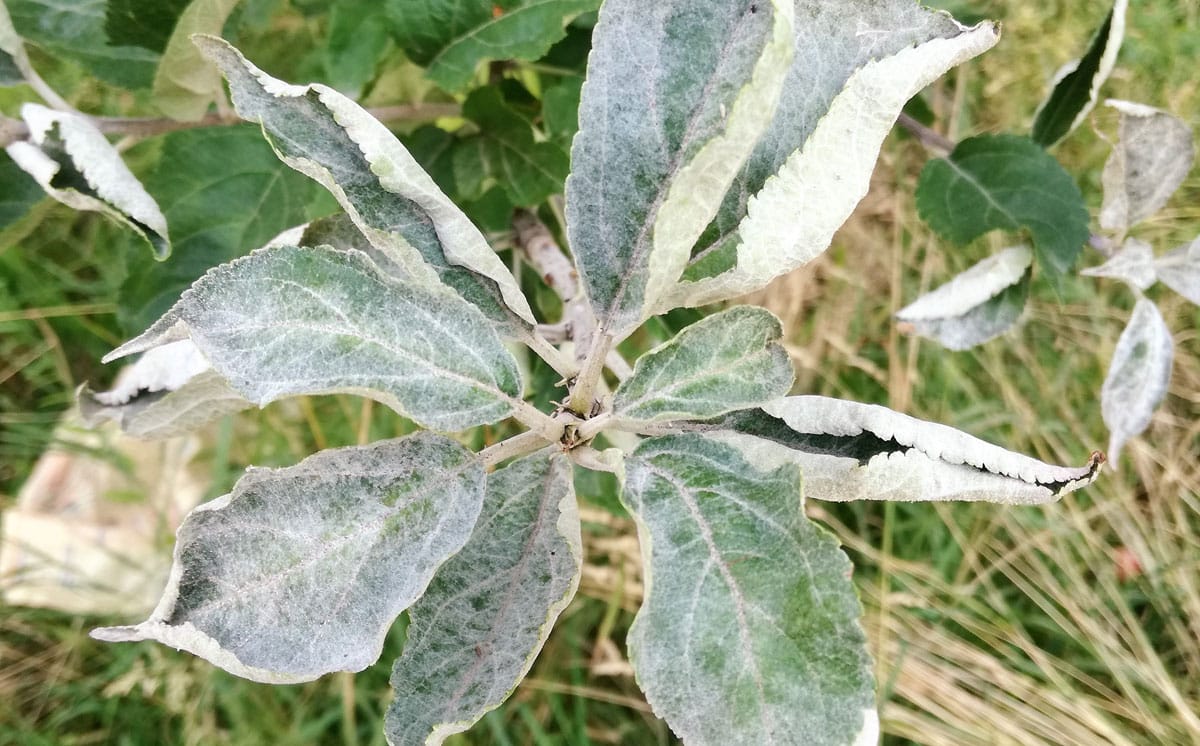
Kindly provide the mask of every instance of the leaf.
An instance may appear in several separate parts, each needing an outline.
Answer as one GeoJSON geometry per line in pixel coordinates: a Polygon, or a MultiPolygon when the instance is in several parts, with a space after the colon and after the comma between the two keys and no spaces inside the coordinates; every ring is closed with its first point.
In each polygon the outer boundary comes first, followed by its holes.
{"type": "Polygon", "coordinates": [[[1157,279],[1193,303],[1200,305],[1200,237],[1192,242],[1165,254],[1154,262],[1157,279]]]}
{"type": "Polygon", "coordinates": [[[648,422],[708,418],[759,404],[786,395],[794,382],[794,372],[789,355],[780,342],[783,330],[780,321],[767,310],[751,306],[738,306],[706,318],[686,328],[673,338],[638,359],[632,375],[621,383],[614,396],[613,413],[620,420],[648,422]]]}
{"type": "Polygon", "coordinates": [[[1082,270],[1081,275],[1096,277],[1107,277],[1121,280],[1137,290],[1145,290],[1156,282],[1155,258],[1151,245],[1139,240],[1128,238],[1121,249],[1114,254],[1102,265],[1082,270]]]}
{"type": "Polygon", "coordinates": [[[1173,361],[1174,345],[1170,331],[1154,303],[1140,297],[1126,327],[1119,339],[1101,393],[1101,411],[1103,419],[1110,432],[1109,454],[1114,462],[1119,458],[1120,450],[1127,441],[1143,432],[1150,424],[1154,412],[1167,393],[1173,361]]]}
{"type": "Polygon", "coordinates": [[[543,119],[548,136],[557,141],[569,144],[578,130],[578,114],[583,78],[571,76],[564,78],[558,83],[546,89],[543,95],[543,119]]]}
{"type": "Polygon", "coordinates": [[[41,47],[52,54],[78,63],[90,74],[108,83],[131,89],[150,87],[159,55],[149,50],[133,46],[113,46],[109,44],[105,28],[105,13],[108,0],[4,0],[17,31],[29,42],[41,47]]]}
{"type": "Polygon", "coordinates": [[[4,3],[0,0],[0,85],[9,86],[22,84],[29,77],[28,73],[32,69],[25,50],[23,42],[13,26],[12,22],[4,3]]]}
{"type": "Polygon", "coordinates": [[[189,337],[238,393],[259,406],[290,395],[350,393],[371,397],[430,429],[454,431],[507,418],[522,393],[518,366],[479,311],[445,288],[409,284],[386,275],[364,254],[327,249],[281,247],[264,249],[209,271],[148,331],[109,354],[104,362],[189,337]]]}
{"type": "Polygon", "coordinates": [[[1105,458],[1094,452],[1087,465],[1077,468],[1055,466],[1003,449],[945,425],[922,421],[883,407],[818,396],[793,396],[773,402],[757,410],[745,410],[708,423],[688,427],[729,442],[751,453],[754,463],[793,462],[802,469],[807,497],[820,500],[985,501],[1012,504],[1047,503],[1094,481],[1105,458]]]}
{"type": "Polygon", "coordinates": [[[806,264],[826,249],[835,233],[867,191],[880,147],[907,100],[946,71],[992,47],[999,40],[999,27],[989,22],[970,29],[958,25],[948,14],[927,11],[909,0],[880,0],[868,3],[801,0],[796,3],[795,51],[778,107],[768,128],[725,196],[719,211],[697,242],[682,281],[656,308],[660,312],[682,305],[696,306],[736,297],[761,288],[775,278],[806,264]]]}
{"type": "Polygon", "coordinates": [[[536,142],[529,122],[507,106],[499,91],[494,87],[484,87],[471,92],[463,106],[463,116],[479,125],[479,134],[463,140],[456,149],[454,157],[455,176],[464,197],[477,198],[484,193],[486,180],[490,179],[503,188],[514,206],[536,207],[553,194],[561,193],[569,168],[569,155],[558,145],[551,142],[536,142]]]}
{"type": "Polygon", "coordinates": [[[1006,249],[978,263],[935,290],[922,296],[895,314],[901,325],[901,331],[913,332],[936,341],[951,350],[965,350],[993,339],[1006,331],[1019,319],[1028,297],[1031,273],[1032,253],[1026,246],[1019,246],[1006,249]]]}
{"type": "Polygon", "coordinates": [[[204,57],[191,41],[194,34],[219,34],[227,19],[239,0],[193,0],[180,17],[167,45],[153,81],[154,104],[169,118],[184,121],[196,121],[202,118],[213,101],[222,95],[220,74],[204,57]]]}
{"type": "Polygon", "coordinates": [[[1044,147],[1049,147],[1062,139],[1080,125],[1095,106],[1100,89],[1113,70],[1124,38],[1128,0],[1116,0],[1101,26],[1097,29],[1083,58],[1067,64],[1056,76],[1050,93],[1037,110],[1031,134],[1032,140],[1044,147]]]}
{"type": "Polygon", "coordinates": [[[186,434],[225,416],[248,408],[253,405],[237,393],[212,367],[191,340],[182,340],[149,350],[128,370],[123,372],[114,388],[106,392],[94,392],[86,383],[76,394],[81,417],[87,426],[94,427],[104,420],[115,420],[125,434],[141,438],[166,438],[186,434]]]}
{"type": "Polygon", "coordinates": [[[738,2],[665,0],[651,7],[634,0],[607,0],[600,11],[579,111],[580,131],[574,138],[571,156],[572,172],[566,184],[566,213],[569,239],[587,294],[602,328],[620,340],[647,318],[684,269],[692,245],[715,214],[729,184],[771,119],[791,57],[793,10],[791,1],[742,0],[738,2]]]}
{"type": "Polygon", "coordinates": [[[186,288],[213,266],[238,257],[264,245],[275,234],[308,218],[304,209],[315,192],[310,182],[280,163],[262,137],[259,127],[241,125],[230,127],[199,128],[170,133],[162,138],[161,155],[155,167],[145,177],[145,187],[162,207],[174,238],[176,252],[165,262],[129,261],[129,273],[119,292],[119,320],[126,333],[139,333],[164,314],[186,288]]]}
{"type": "Polygon", "coordinates": [[[1026,229],[1032,238],[1039,266],[1053,281],[1070,271],[1089,236],[1089,217],[1080,192],[1074,181],[1055,159],[1027,138],[1009,135],[975,137],[961,141],[949,157],[929,161],[922,172],[917,189],[917,207],[922,218],[943,238],[959,245],[963,245],[992,230],[1016,231],[1026,229]]]}
{"type": "Polygon", "coordinates": [[[1139,104],[1110,99],[1106,104],[1119,112],[1118,141],[1105,165],[1102,176],[1104,197],[1099,219],[1102,229],[1121,233],[1159,211],[1184,181],[1195,160],[1195,148],[1191,129],[1185,122],[1165,112],[1139,104]]]}
{"type": "Polygon", "coordinates": [[[564,26],[578,14],[597,9],[600,0],[508,0],[498,4],[490,0],[388,0],[386,6],[395,38],[411,59],[427,68],[427,76],[447,91],[459,91],[467,87],[480,64],[486,60],[537,60],[565,35],[564,26]]]}
{"type": "Polygon", "coordinates": [[[191,652],[235,675],[265,683],[308,682],[333,671],[359,671],[377,661],[388,629],[401,612],[420,597],[437,568],[467,542],[483,501],[484,475],[480,460],[451,440],[428,433],[364,446],[326,450],[284,469],[252,469],[236,483],[233,492],[194,509],[179,528],[172,569],[164,595],[149,619],[135,626],[94,629],[92,637],[109,642],[153,640],[191,652]]]}
{"type": "Polygon", "coordinates": [[[506,699],[529,671],[556,620],[574,595],[581,575],[583,551],[570,462],[563,455],[545,451],[515,462],[489,475],[483,509],[470,541],[438,571],[423,597],[409,610],[410,623],[403,655],[395,663],[390,683],[397,694],[388,711],[385,731],[389,744],[441,744],[451,734],[463,732],[506,699]]]}
{"type": "Polygon", "coordinates": [[[787,463],[769,471],[746,459],[735,449],[692,434],[646,440],[626,462],[627,478],[622,499],[637,522],[646,576],[646,597],[628,635],[630,661],[652,708],[688,746],[740,744],[869,744],[880,737],[871,665],[858,619],[862,611],[850,579],[851,565],[833,536],[805,518],[798,468],[787,463]]]}
{"type": "Polygon", "coordinates": [[[414,282],[444,283],[484,310],[488,318],[514,336],[523,336],[525,325],[534,324],[533,314],[515,279],[471,221],[450,201],[387,128],[349,99],[324,86],[293,87],[271,78],[253,66],[225,41],[203,36],[195,42],[229,79],[235,105],[242,117],[259,122],[282,161],[326,187],[369,240],[414,282]]]}
{"type": "Polygon", "coordinates": [[[388,31],[384,7],[375,0],[336,0],[329,10],[329,33],[328,42],[323,51],[325,69],[332,86],[351,98],[359,98],[367,85],[375,78],[377,66],[387,47],[388,31]]]}
{"type": "Polygon", "coordinates": [[[20,114],[30,129],[30,140],[11,143],[7,148],[8,155],[54,199],[75,209],[100,212],[132,228],[150,244],[159,260],[171,253],[166,221],[159,207],[125,165],[118,153],[84,115],[53,110],[37,104],[25,103],[20,114]]]}
{"type": "Polygon", "coordinates": [[[20,219],[45,196],[45,192],[37,182],[27,174],[7,155],[0,155],[0,230],[20,219]]]}
{"type": "Polygon", "coordinates": [[[139,47],[161,54],[167,46],[172,32],[190,0],[106,0],[104,29],[109,42],[114,45],[125,45],[139,47]]]}

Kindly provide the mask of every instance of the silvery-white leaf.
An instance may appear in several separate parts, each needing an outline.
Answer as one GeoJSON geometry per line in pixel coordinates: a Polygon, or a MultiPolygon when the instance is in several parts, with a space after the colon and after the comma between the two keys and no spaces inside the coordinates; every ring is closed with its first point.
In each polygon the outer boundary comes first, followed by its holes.
{"type": "Polygon", "coordinates": [[[374,245],[370,241],[358,228],[348,214],[340,213],[315,220],[306,225],[302,234],[296,244],[304,246],[316,246],[327,245],[340,250],[354,249],[362,252],[370,257],[386,274],[402,279],[408,276],[404,268],[395,261],[393,253],[381,250],[374,245]]]}
{"type": "Polygon", "coordinates": [[[1200,237],[1192,242],[1165,254],[1155,261],[1154,268],[1157,279],[1195,304],[1200,305],[1200,237]]]}
{"type": "Polygon", "coordinates": [[[116,387],[106,392],[94,392],[85,384],[76,395],[84,423],[93,426],[104,420],[116,420],[125,434],[143,438],[166,438],[190,432],[222,417],[254,406],[236,392],[224,378],[214,371],[207,360],[191,340],[180,340],[149,350],[133,365],[119,376],[116,387]]]}
{"type": "Polygon", "coordinates": [[[1032,253],[1026,245],[1006,249],[978,263],[954,278],[948,283],[924,295],[894,315],[918,334],[935,340],[951,350],[965,350],[995,338],[1011,327],[1019,317],[1027,301],[1032,253]]]}
{"type": "Polygon", "coordinates": [[[818,396],[794,396],[770,403],[761,409],[733,413],[710,423],[687,426],[739,447],[752,461],[764,465],[781,462],[796,463],[804,474],[805,492],[809,498],[834,501],[866,499],[908,501],[964,500],[1020,504],[1048,503],[1095,480],[1105,456],[1095,452],[1087,465],[1077,468],[1056,466],[995,446],[948,426],[922,421],[883,407],[818,396]]]}
{"type": "Polygon", "coordinates": [[[452,201],[444,194],[399,141],[384,125],[347,97],[323,85],[293,86],[272,78],[247,61],[235,48],[219,38],[202,36],[194,40],[206,56],[218,65],[229,81],[234,104],[241,116],[260,123],[282,161],[328,188],[368,240],[413,282],[445,283],[482,309],[493,322],[509,326],[535,323],[533,314],[515,279],[481,233],[452,201]]]}
{"type": "Polygon", "coordinates": [[[1081,274],[1087,276],[1120,279],[1138,290],[1145,290],[1155,283],[1157,279],[1153,249],[1148,243],[1129,237],[1122,247],[1102,265],[1082,270],[1081,274]]]}
{"type": "Polygon", "coordinates": [[[32,103],[22,105],[21,114],[30,131],[30,142],[18,141],[7,146],[7,152],[20,167],[36,180],[49,196],[75,209],[101,212],[134,229],[150,243],[159,259],[165,258],[170,252],[166,221],[157,204],[128,169],[118,153],[99,131],[82,115],[52,109],[32,103]]]}
{"type": "Polygon", "coordinates": [[[782,324],[767,310],[751,306],[738,306],[705,318],[686,328],[672,339],[638,359],[632,375],[621,383],[614,396],[613,414],[621,419],[634,422],[659,422],[682,419],[710,418],[731,411],[757,405],[786,395],[794,381],[794,372],[789,355],[781,344],[782,324]]]}
{"type": "Polygon", "coordinates": [[[431,429],[454,431],[507,418],[519,400],[522,388],[518,366],[480,311],[442,285],[411,284],[386,275],[362,252],[319,248],[274,247],[209,270],[150,330],[106,356],[106,361],[189,337],[218,372],[238,393],[259,406],[289,395],[344,392],[370,396],[431,429]]]}
{"type": "Polygon", "coordinates": [[[468,540],[484,499],[484,470],[478,458],[451,440],[426,432],[407,437],[366,446],[326,450],[283,469],[252,469],[236,483],[233,492],[192,510],[178,531],[172,570],[162,598],[149,619],[135,626],[96,629],[91,636],[109,642],[153,640],[191,652],[236,675],[264,683],[297,683],[336,671],[359,671],[377,661],[388,629],[399,614],[421,595],[438,567],[468,540]]]}
{"type": "Polygon", "coordinates": [[[570,461],[551,450],[521,459],[488,475],[483,508],[470,541],[438,571],[422,598],[409,609],[410,623],[403,655],[395,663],[390,681],[396,694],[388,711],[385,731],[390,744],[440,744],[451,734],[462,732],[507,698],[530,669],[557,618],[575,594],[581,573],[583,550],[570,461]]]}
{"type": "Polygon", "coordinates": [[[1149,425],[1155,410],[1166,395],[1171,375],[1174,347],[1170,331],[1154,303],[1142,297],[1136,304],[1127,326],[1119,338],[1101,394],[1101,410],[1104,422],[1110,431],[1109,453],[1115,463],[1124,444],[1145,430],[1149,425]]]}
{"type": "Polygon", "coordinates": [[[1105,165],[1102,177],[1104,196],[1099,221],[1104,230],[1122,233],[1162,208],[1188,175],[1195,158],[1192,130],[1184,121],[1166,112],[1144,105],[1118,100],[1110,100],[1105,103],[1119,112],[1118,141],[1105,165]]]}
{"type": "Polygon", "coordinates": [[[625,462],[627,475],[621,499],[637,522],[645,572],[646,596],[628,636],[630,661],[651,706],[688,746],[875,744],[880,736],[871,666],[859,620],[861,609],[850,577],[851,565],[833,536],[805,517],[799,468],[787,463],[766,469],[728,445],[690,434],[647,439],[625,462]]]}
{"type": "Polygon", "coordinates": [[[687,264],[691,247],[717,211],[729,185],[772,117],[791,58],[792,0],[664,0],[648,5],[638,0],[607,0],[600,9],[579,108],[580,129],[573,142],[570,175],[565,186],[569,241],[588,297],[601,326],[620,340],[651,314],[687,264]]]}
{"type": "Polygon", "coordinates": [[[805,264],[826,249],[836,231],[866,193],[880,146],[909,98],[952,67],[991,48],[999,39],[999,26],[988,22],[967,30],[944,13],[931,12],[908,0],[884,0],[868,3],[836,3],[825,0],[796,0],[796,52],[773,122],[733,184],[717,216],[703,236],[681,283],[657,310],[684,305],[699,305],[737,296],[763,287],[772,279],[805,264]]]}

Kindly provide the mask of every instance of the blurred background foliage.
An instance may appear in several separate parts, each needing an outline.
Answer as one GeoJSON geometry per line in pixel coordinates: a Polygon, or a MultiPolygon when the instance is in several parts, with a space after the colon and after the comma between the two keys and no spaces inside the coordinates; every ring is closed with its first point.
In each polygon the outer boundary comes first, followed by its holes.
{"type": "MultiPolygon", "coordinates": [[[[1158,287],[1151,292],[1175,333],[1177,352],[1170,392],[1151,427],[1094,486],[1043,509],[963,504],[809,504],[809,512],[837,531],[854,561],[878,675],[886,744],[1182,744],[1200,739],[1200,310],[1158,287]]],[[[900,131],[885,144],[870,194],[822,258],[751,298],[783,318],[798,374],[796,391],[881,403],[1058,463],[1080,463],[1108,438],[1097,407],[1101,381],[1134,298],[1117,282],[1068,277],[1061,295],[1036,282],[1023,325],[972,352],[952,353],[898,333],[890,315],[909,300],[1006,244],[993,234],[961,250],[937,239],[917,218],[912,187],[929,154],[900,131]]],[[[127,161],[165,211],[175,248],[170,260],[155,264],[141,241],[111,221],[48,201],[0,156],[0,520],[39,456],[55,443],[57,425],[80,383],[109,384],[117,367],[99,365],[100,356],[155,319],[204,269],[253,249],[290,226],[335,211],[327,195],[279,163],[253,125],[209,126],[119,142],[127,161]]],[[[293,82],[326,82],[379,109],[443,188],[467,210],[507,259],[513,243],[509,223],[514,207],[531,207],[561,236],[561,194],[594,13],[581,12],[537,61],[488,62],[461,83],[461,72],[429,69],[442,41],[405,21],[408,0],[242,0],[222,31],[265,71],[293,82]]],[[[379,663],[356,677],[337,675],[302,686],[268,687],[237,679],[185,654],[149,644],[104,646],[86,637],[90,627],[114,621],[0,604],[0,744],[381,744],[388,670],[404,641],[400,623],[379,663]]],[[[623,656],[623,637],[642,596],[636,534],[617,506],[611,479],[581,479],[588,563],[581,588],[528,678],[509,701],[453,744],[657,744],[673,739],[644,703],[623,656]]],[[[986,132],[1026,132],[1053,72],[1082,50],[1105,8],[1083,1],[954,0],[940,3],[965,21],[994,17],[1005,24],[1001,45],[926,90],[918,104],[938,131],[955,139],[986,132]]],[[[113,117],[157,117],[150,81],[183,0],[156,3],[160,17],[145,17],[137,0],[85,0],[61,6],[38,0],[6,0],[40,74],[82,112],[113,117]]],[[[225,494],[246,465],[291,465],[317,449],[396,436],[411,427],[386,410],[347,396],[285,401],[223,421],[202,436],[206,496],[225,494]]],[[[1104,95],[1144,102],[1200,124],[1200,6],[1154,0],[1133,7],[1125,47],[1104,95]]],[[[1103,109],[1053,153],[1076,178],[1093,213],[1100,204],[1100,173],[1116,118],[1103,109]]],[[[1140,234],[1160,250],[1193,240],[1200,229],[1200,177],[1194,175],[1140,234]]],[[[626,343],[626,352],[646,350],[698,316],[683,310],[653,321],[626,343]]],[[[524,283],[536,309],[555,319],[559,301],[527,270],[524,283]]],[[[0,88],[0,112],[12,117],[31,89],[0,88]]],[[[498,16],[523,4],[509,0],[484,10],[498,16]]],[[[553,372],[534,367],[534,382],[553,383],[553,372]]]]}

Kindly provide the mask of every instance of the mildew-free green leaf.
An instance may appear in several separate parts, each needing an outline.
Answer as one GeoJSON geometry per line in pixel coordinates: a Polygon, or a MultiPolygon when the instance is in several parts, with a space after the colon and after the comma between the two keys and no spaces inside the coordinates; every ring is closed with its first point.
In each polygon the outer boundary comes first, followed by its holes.
{"type": "Polygon", "coordinates": [[[446,284],[483,310],[487,317],[516,337],[526,333],[522,326],[534,323],[532,312],[515,279],[480,232],[454,203],[450,201],[389,130],[346,96],[324,86],[291,86],[269,77],[245,60],[232,46],[217,38],[201,37],[195,42],[226,74],[239,115],[260,123],[282,161],[329,189],[366,237],[415,283],[446,284]]]}
{"type": "Polygon", "coordinates": [[[146,239],[160,260],[169,255],[170,249],[166,220],[157,204],[127,167],[116,150],[85,116],[73,113],[53,110],[37,104],[27,103],[22,106],[21,114],[30,131],[30,140],[14,142],[7,146],[8,155],[53,198],[75,209],[100,212],[128,226],[146,239]]]}
{"type": "Polygon", "coordinates": [[[935,340],[950,350],[965,350],[991,340],[1008,330],[1019,319],[1028,298],[1031,275],[1032,253],[1025,245],[1006,249],[978,263],[938,288],[922,296],[895,314],[906,330],[935,340]]]}
{"type": "Polygon", "coordinates": [[[883,0],[868,3],[795,0],[794,55],[773,120],[729,189],[716,216],[697,241],[682,282],[657,306],[658,313],[681,305],[696,306],[739,296],[766,286],[773,278],[798,268],[821,253],[867,191],[879,149],[907,100],[949,69],[989,49],[999,40],[999,28],[991,22],[965,29],[944,13],[928,11],[910,0],[883,0]]]}
{"type": "Polygon", "coordinates": [[[1160,210],[1185,180],[1195,160],[1195,149],[1192,130],[1186,122],[1168,113],[1148,106],[1120,100],[1110,100],[1105,103],[1119,113],[1118,140],[1102,172],[1104,198],[1099,218],[1100,226],[1106,230],[1122,233],[1160,210]]]}
{"type": "Polygon", "coordinates": [[[600,11],[579,110],[580,131],[574,138],[571,155],[572,171],[565,188],[569,240],[587,295],[602,327],[620,340],[648,317],[682,272],[694,242],[715,214],[730,182],[770,121],[792,56],[792,1],[667,0],[648,6],[635,0],[607,0],[600,11]]]}
{"type": "Polygon", "coordinates": [[[627,477],[622,499],[637,523],[645,566],[646,596],[628,636],[630,660],[649,704],[688,746],[743,744],[875,744],[879,727],[870,662],[858,618],[862,612],[850,578],[851,566],[835,538],[805,517],[799,469],[789,463],[766,469],[742,456],[735,448],[694,434],[648,439],[626,461],[627,477]]]}
{"type": "Polygon", "coordinates": [[[1077,468],[1052,465],[999,447],[951,427],[916,419],[883,407],[819,396],[793,396],[765,405],[761,409],[736,412],[710,422],[685,426],[735,445],[757,464],[794,463],[803,471],[807,498],[835,501],[870,500],[925,501],[946,500],[985,501],[1012,504],[1048,503],[1095,480],[1105,456],[1094,452],[1086,465],[1077,468]]]}
{"type": "Polygon", "coordinates": [[[1128,0],[1117,0],[1095,33],[1084,57],[1067,64],[1055,77],[1051,92],[1036,113],[1031,135],[1033,140],[1044,147],[1049,147],[1063,138],[1080,125],[1095,106],[1101,87],[1111,74],[1123,42],[1128,4],[1128,0]]]}
{"type": "Polygon", "coordinates": [[[153,81],[154,104],[166,115],[176,120],[193,121],[201,119],[211,103],[222,94],[220,74],[211,62],[207,61],[191,41],[194,34],[219,34],[227,19],[240,0],[192,0],[180,17],[167,45],[153,81]]]}
{"type": "Polygon", "coordinates": [[[758,405],[787,394],[794,380],[794,372],[789,355],[781,344],[782,324],[767,310],[751,306],[739,306],[706,318],[686,328],[672,339],[638,359],[632,375],[621,383],[614,396],[613,412],[619,419],[646,422],[710,418],[731,411],[758,405]]]}
{"type": "Polygon", "coordinates": [[[573,596],[580,580],[583,551],[570,461],[551,451],[528,456],[488,475],[483,507],[470,541],[438,571],[422,598],[409,610],[410,620],[404,653],[394,664],[391,681],[396,696],[388,711],[385,732],[391,745],[441,745],[447,736],[464,731],[507,698],[530,669],[557,618],[573,596]]]}
{"type": "Polygon", "coordinates": [[[106,361],[189,337],[236,392],[260,406],[290,395],[344,392],[369,396],[431,429],[454,431],[507,418],[521,395],[522,386],[516,362],[479,311],[446,288],[410,284],[385,274],[362,252],[285,246],[265,249],[207,272],[149,331],[107,355],[106,361]]]}
{"type": "Polygon", "coordinates": [[[581,13],[594,10],[600,5],[600,0],[507,0],[497,3],[492,0],[386,0],[386,6],[395,38],[412,60],[426,67],[429,78],[446,90],[457,91],[467,86],[484,60],[537,60],[565,35],[564,26],[581,13]]]}
{"type": "Polygon", "coordinates": [[[0,156],[0,230],[21,218],[36,204],[45,197],[45,192],[38,183],[15,163],[11,158],[5,154],[0,156]]]}
{"type": "Polygon", "coordinates": [[[1073,179],[1056,160],[1028,138],[1008,135],[974,137],[962,141],[948,157],[930,160],[922,172],[917,189],[917,206],[922,219],[944,238],[961,246],[992,230],[1028,231],[1033,243],[1039,268],[1053,280],[1070,271],[1089,236],[1089,217],[1080,192],[1073,179]]]}
{"type": "Polygon", "coordinates": [[[329,10],[329,24],[328,41],[323,50],[324,66],[332,87],[352,98],[360,98],[364,89],[376,76],[376,70],[388,45],[388,28],[383,6],[376,0],[337,0],[329,10]]]}
{"type": "Polygon", "coordinates": [[[465,544],[478,517],[484,493],[484,471],[479,459],[448,438],[424,433],[365,446],[326,450],[284,469],[251,469],[235,486],[233,492],[194,509],[178,530],[173,567],[161,601],[148,620],[135,626],[96,629],[92,636],[110,642],[153,640],[188,651],[238,676],[266,683],[297,683],[336,671],[360,671],[375,662],[381,653],[386,632],[398,615],[422,594],[438,567],[465,544]]]}
{"type": "Polygon", "coordinates": [[[181,15],[191,0],[107,0],[105,7],[105,19],[104,28],[110,44],[141,47],[156,53],[163,52],[181,15]]]}
{"type": "Polygon", "coordinates": [[[1146,298],[1140,297],[1118,342],[1101,393],[1101,411],[1103,419],[1110,432],[1109,454],[1115,463],[1124,444],[1144,431],[1150,424],[1154,412],[1166,395],[1171,375],[1174,352],[1172,335],[1156,305],[1146,298]]]}

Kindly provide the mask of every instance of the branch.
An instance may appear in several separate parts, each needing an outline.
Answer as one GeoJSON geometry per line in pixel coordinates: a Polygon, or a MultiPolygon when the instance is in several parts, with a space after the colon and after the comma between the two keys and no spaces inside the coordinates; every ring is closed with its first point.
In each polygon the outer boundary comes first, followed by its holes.
{"type": "Polygon", "coordinates": [[[535,431],[527,431],[485,448],[477,453],[488,469],[508,459],[528,454],[545,447],[553,441],[548,441],[535,431]]]}
{"type": "Polygon", "coordinates": [[[920,141],[927,149],[935,151],[942,155],[947,155],[955,149],[956,145],[954,141],[921,123],[906,113],[900,113],[897,123],[920,141]]]}

